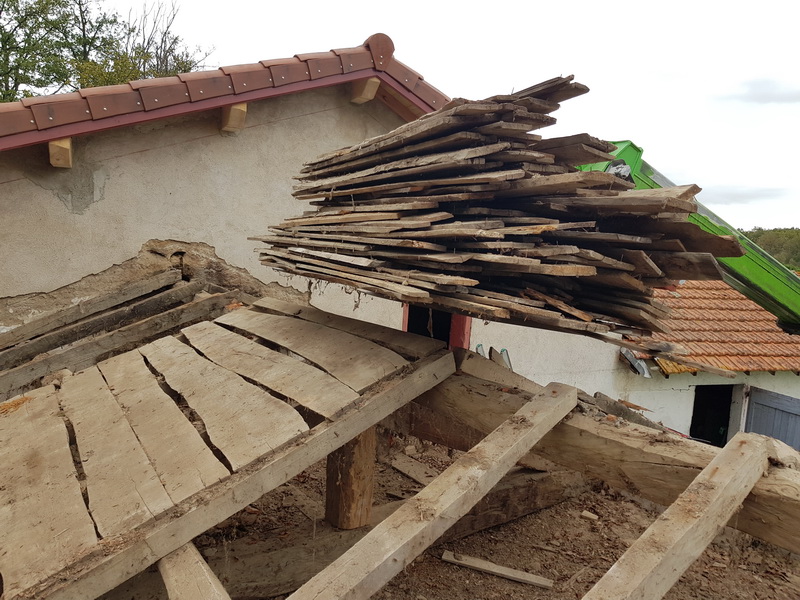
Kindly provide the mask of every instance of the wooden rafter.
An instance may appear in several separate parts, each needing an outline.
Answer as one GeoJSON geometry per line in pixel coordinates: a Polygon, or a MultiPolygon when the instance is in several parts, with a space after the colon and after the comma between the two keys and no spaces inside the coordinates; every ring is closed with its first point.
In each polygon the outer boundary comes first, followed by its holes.
{"type": "Polygon", "coordinates": [[[582,600],[599,600],[612,598],[616,600],[656,600],[662,598],[677,581],[683,573],[702,553],[735,513],[756,482],[761,478],[768,465],[766,437],[741,432],[736,434],[681,495],[658,518],[585,596],[582,600]]]}
{"type": "Polygon", "coordinates": [[[331,600],[365,598],[374,593],[432,543],[491,489],[500,479],[542,436],[575,407],[577,400],[575,388],[558,384],[552,384],[532,398],[528,396],[525,405],[474,448],[459,459],[412,499],[385,520],[354,546],[291,596],[291,600],[331,600]]]}

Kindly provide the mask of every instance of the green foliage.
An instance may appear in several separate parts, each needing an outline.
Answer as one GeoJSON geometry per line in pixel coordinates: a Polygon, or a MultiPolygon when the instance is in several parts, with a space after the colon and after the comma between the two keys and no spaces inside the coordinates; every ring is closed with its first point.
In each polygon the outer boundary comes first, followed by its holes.
{"type": "Polygon", "coordinates": [[[756,226],[753,230],[741,232],[746,236],[790,269],[795,270],[800,270],[800,228],[792,228],[764,229],[756,226]]]}
{"type": "Polygon", "coordinates": [[[0,101],[13,101],[25,96],[103,85],[110,85],[139,79],[172,75],[197,69],[209,54],[186,46],[181,38],[172,32],[178,9],[174,4],[169,7],[160,2],[150,7],[145,6],[141,15],[123,20],[118,14],[102,11],[102,0],[0,0],[0,101]]]}

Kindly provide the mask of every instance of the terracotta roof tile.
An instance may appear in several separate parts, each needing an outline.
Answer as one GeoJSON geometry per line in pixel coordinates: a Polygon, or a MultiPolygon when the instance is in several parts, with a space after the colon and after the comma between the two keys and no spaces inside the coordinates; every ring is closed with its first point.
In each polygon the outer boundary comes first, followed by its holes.
{"type": "MultiPolygon", "coordinates": [[[[672,333],[655,335],[657,339],[678,343],[688,351],[687,360],[733,371],[800,371],[800,336],[786,334],[776,324],[774,315],[759,306],[722,281],[685,281],[672,291],[656,290],[655,297],[670,307],[672,314],[665,322],[672,333]]],[[[696,369],[662,359],[655,359],[664,374],[693,373],[696,369]]]]}
{"type": "Polygon", "coordinates": [[[331,85],[337,85],[369,77],[377,77],[397,97],[402,97],[405,107],[411,106],[411,116],[424,114],[443,106],[450,98],[423,80],[421,75],[395,59],[393,42],[385,34],[374,34],[362,46],[296,55],[290,58],[266,60],[256,63],[223,67],[213,70],[188,73],[176,76],[133,81],[125,84],[83,89],[76,92],[31,98],[0,105],[0,150],[4,150],[92,132],[244,102],[331,85]]]}

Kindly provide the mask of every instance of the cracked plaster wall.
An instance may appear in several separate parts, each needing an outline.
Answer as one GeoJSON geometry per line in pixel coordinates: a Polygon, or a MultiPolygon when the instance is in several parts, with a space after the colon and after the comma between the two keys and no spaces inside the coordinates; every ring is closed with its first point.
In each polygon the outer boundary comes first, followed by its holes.
{"type": "Polygon", "coordinates": [[[339,86],[250,103],[245,130],[235,135],[219,131],[219,109],[73,138],[73,169],[51,168],[46,144],[0,153],[0,297],[52,290],[135,256],[142,244],[149,239],[171,239],[208,243],[226,262],[243,267],[265,282],[287,283],[305,291],[312,286],[317,305],[348,315],[359,305],[361,318],[398,326],[402,318],[399,304],[350,294],[333,285],[310,285],[306,279],[279,275],[259,263],[254,249],[259,245],[246,237],[268,233],[268,226],[308,209],[307,204],[291,198],[292,177],[309,158],[381,134],[401,124],[401,120],[378,101],[356,106],[349,101],[349,86],[339,86]]]}

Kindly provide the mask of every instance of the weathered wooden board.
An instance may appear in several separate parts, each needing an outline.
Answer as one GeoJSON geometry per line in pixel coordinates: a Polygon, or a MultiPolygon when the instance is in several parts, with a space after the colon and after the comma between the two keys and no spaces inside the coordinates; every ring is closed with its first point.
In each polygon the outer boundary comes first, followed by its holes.
{"type": "Polygon", "coordinates": [[[285,316],[274,315],[248,310],[239,310],[220,317],[217,322],[255,335],[286,348],[304,357],[359,393],[380,379],[404,367],[408,362],[397,354],[372,342],[344,332],[317,324],[285,316]]]}
{"type": "Polygon", "coordinates": [[[683,573],[704,551],[739,508],[768,467],[767,437],[738,432],[685,490],[629,548],[592,589],[584,596],[584,600],[603,600],[609,598],[624,600],[656,600],[662,598],[678,580],[683,573]]]}
{"type": "Polygon", "coordinates": [[[203,502],[193,502],[191,498],[179,504],[166,518],[150,521],[139,528],[136,535],[121,540],[110,554],[105,547],[89,553],[71,567],[69,579],[56,575],[33,586],[27,594],[38,599],[79,600],[96,597],[113,588],[276,487],[290,479],[363,431],[386,417],[453,372],[454,366],[452,353],[441,352],[421,360],[411,366],[408,372],[386,380],[379,389],[365,395],[358,408],[352,408],[335,421],[318,425],[302,443],[286,445],[273,454],[262,457],[249,467],[209,487],[203,494],[203,502]]]}
{"type": "Polygon", "coordinates": [[[450,551],[445,551],[442,556],[442,560],[446,562],[515,581],[532,585],[546,589],[551,589],[554,583],[553,580],[535,575],[527,572],[499,565],[495,563],[474,557],[454,553],[450,551]]]}
{"type": "Polygon", "coordinates": [[[77,341],[99,332],[115,329],[140,319],[146,318],[163,312],[182,302],[186,301],[202,290],[204,282],[196,281],[162,291],[147,298],[110,311],[103,312],[37,337],[0,352],[0,371],[12,368],[45,352],[77,341]]]}
{"type": "Polygon", "coordinates": [[[292,407],[232,372],[202,357],[191,347],[172,337],[164,337],[139,349],[154,369],[164,376],[167,385],[181,395],[202,420],[212,443],[223,453],[235,470],[272,451],[308,430],[308,426],[292,407]]]}
{"type": "Polygon", "coordinates": [[[193,426],[170,396],[163,391],[138,351],[131,351],[99,363],[98,367],[150,460],[161,482],[173,502],[177,503],[229,475],[229,471],[214,455],[193,426]]]}
{"type": "Polygon", "coordinates": [[[311,306],[301,306],[269,297],[265,297],[255,302],[255,306],[276,314],[282,314],[297,317],[356,335],[366,339],[371,340],[400,354],[414,359],[421,358],[443,348],[445,344],[439,340],[397,330],[357,319],[337,315],[323,311],[311,306]]]}
{"type": "Polygon", "coordinates": [[[120,534],[140,525],[172,507],[173,503],[120,407],[108,387],[97,367],[91,367],[80,373],[64,378],[59,395],[61,406],[75,433],[77,448],[86,477],[89,508],[99,533],[104,537],[120,534]]]}
{"type": "Polygon", "coordinates": [[[210,360],[227,369],[256,382],[277,393],[289,398],[327,418],[332,418],[358,398],[357,393],[327,373],[302,361],[277,352],[213,323],[203,322],[184,329],[183,333],[192,345],[210,360]]]}
{"type": "Polygon", "coordinates": [[[130,349],[146,340],[187,323],[203,318],[212,318],[220,314],[238,295],[234,292],[216,294],[193,301],[101,335],[84,340],[64,349],[47,354],[14,368],[0,373],[0,398],[4,398],[17,391],[33,385],[40,378],[53,372],[64,369],[75,371],[85,368],[114,353],[130,349]]]}
{"type": "Polygon", "coordinates": [[[576,389],[551,383],[539,397],[526,396],[528,403],[475,447],[460,458],[423,490],[380,524],[337,560],[289,597],[293,600],[326,600],[369,597],[422,552],[490,490],[511,467],[551,428],[577,404],[576,389]]]}
{"type": "Polygon", "coordinates": [[[181,279],[181,273],[176,270],[169,270],[154,275],[146,279],[131,284],[110,294],[103,294],[82,300],[65,309],[38,316],[30,321],[0,335],[0,348],[4,348],[53,330],[58,327],[72,323],[88,316],[175,283],[181,279]]]}
{"type": "Polygon", "coordinates": [[[0,470],[0,530],[2,537],[0,560],[4,598],[11,598],[47,576],[67,566],[77,557],[96,546],[97,540],[93,523],[85,506],[70,450],[67,428],[59,413],[58,395],[52,385],[16,398],[2,405],[0,413],[0,460],[3,466],[0,470]]]}

